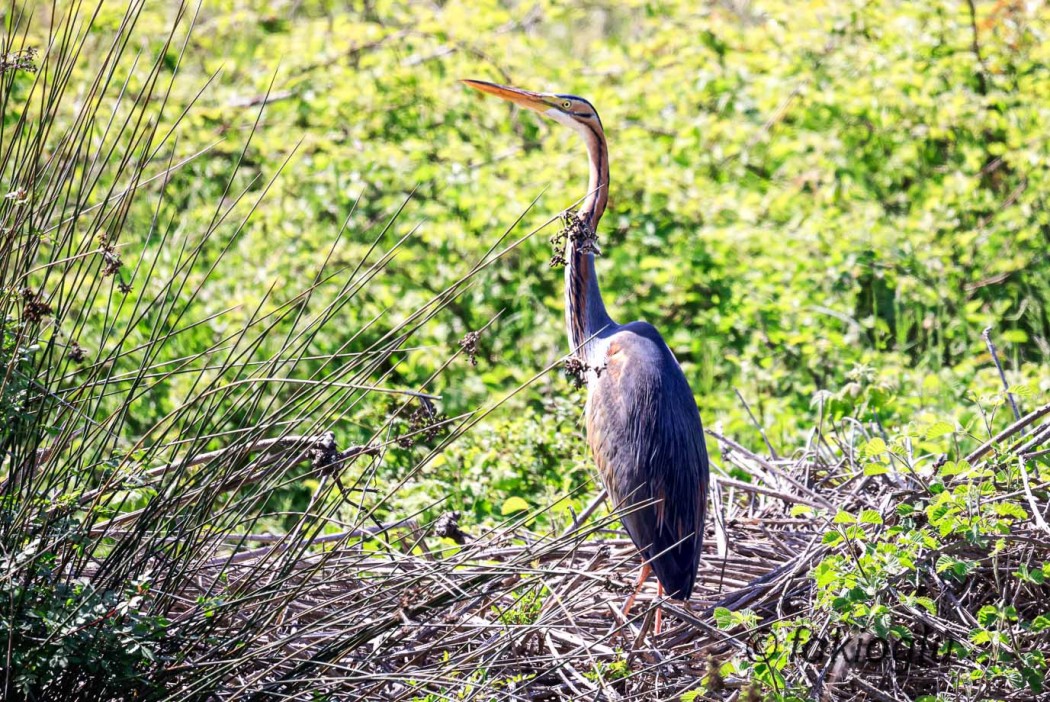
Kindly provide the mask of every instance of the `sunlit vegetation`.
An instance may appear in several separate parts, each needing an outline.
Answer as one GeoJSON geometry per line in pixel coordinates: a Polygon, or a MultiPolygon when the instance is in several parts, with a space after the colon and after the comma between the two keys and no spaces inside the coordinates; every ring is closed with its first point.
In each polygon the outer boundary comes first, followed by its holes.
{"type": "Polygon", "coordinates": [[[187,698],[257,694],[307,699],[347,693],[422,699],[486,699],[529,689],[634,693],[661,680],[669,694],[805,699],[814,682],[784,647],[815,627],[847,627],[908,641],[924,611],[956,634],[961,646],[939,680],[970,696],[1040,694],[1045,686],[1046,564],[1036,536],[1047,528],[1047,417],[1032,414],[1050,395],[1050,10],[1021,2],[620,2],[233,2],[177,3],[17,4],[2,8],[0,187],[0,423],[0,664],[3,699],[187,698]],[[816,545],[792,585],[807,588],[807,603],[770,625],[770,600],[694,613],[717,632],[759,631],[778,656],[756,662],[729,648],[676,679],[605,628],[543,638],[553,616],[575,623],[587,588],[617,589],[633,565],[594,544],[617,537],[600,509],[583,553],[564,531],[598,493],[581,428],[585,392],[566,377],[561,272],[548,265],[561,214],[585,195],[586,158],[571,132],[462,88],[467,77],[584,96],[597,106],[610,141],[613,186],[600,234],[599,275],[613,318],[655,323],[682,364],[702,411],[716,474],[738,486],[716,494],[728,515],[807,521],[816,545]],[[398,626],[450,616],[477,636],[443,649],[421,633],[388,671],[398,626]],[[605,648],[570,671],[532,659],[591,636],[605,648]],[[764,484],[759,453],[793,478],[759,499],[745,487],[764,484]],[[989,441],[1022,415],[1030,420],[989,441]],[[852,480],[871,489],[850,498],[852,480]]]}

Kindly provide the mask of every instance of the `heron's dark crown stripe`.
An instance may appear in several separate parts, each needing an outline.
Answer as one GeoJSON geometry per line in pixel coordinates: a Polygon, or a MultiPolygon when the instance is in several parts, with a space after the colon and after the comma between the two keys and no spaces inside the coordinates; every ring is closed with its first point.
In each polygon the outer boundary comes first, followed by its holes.
{"type": "Polygon", "coordinates": [[[581,102],[591,107],[592,110],[594,110],[594,106],[586,99],[572,94],[555,94],[555,97],[562,99],[572,100],[581,102]]]}
{"type": "Polygon", "coordinates": [[[586,99],[575,95],[567,94],[556,94],[555,97],[562,99],[577,101],[587,106],[590,110],[593,116],[601,123],[601,121],[597,111],[593,104],[586,99]]]}

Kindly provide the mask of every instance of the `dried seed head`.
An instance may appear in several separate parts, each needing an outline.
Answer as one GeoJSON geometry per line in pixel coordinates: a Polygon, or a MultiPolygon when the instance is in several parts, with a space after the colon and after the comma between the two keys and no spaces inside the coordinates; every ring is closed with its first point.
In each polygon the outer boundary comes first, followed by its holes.
{"type": "Polygon", "coordinates": [[[763,702],[763,697],[760,690],[756,684],[752,683],[742,691],[742,695],[740,697],[741,702],[763,702]]]}
{"type": "Polygon", "coordinates": [[[117,274],[123,265],[120,257],[112,246],[106,245],[102,250],[102,254],[104,263],[102,273],[104,277],[109,277],[117,274]]]}
{"type": "Polygon", "coordinates": [[[468,536],[459,526],[458,521],[460,516],[459,512],[453,511],[444,513],[434,524],[433,532],[436,536],[449,538],[458,544],[462,545],[468,540],[468,536]]]}
{"type": "Polygon", "coordinates": [[[583,253],[591,253],[600,254],[597,236],[589,224],[577,213],[567,213],[562,217],[566,224],[563,231],[568,239],[583,253]]]}
{"type": "Polygon", "coordinates": [[[339,454],[334,432],[328,431],[307,451],[314,469],[321,470],[325,469],[332,465],[339,454]]]}
{"type": "Polygon", "coordinates": [[[74,340],[71,343],[67,351],[67,355],[70,360],[76,363],[80,363],[83,362],[86,356],[86,352],[84,348],[80,346],[78,342],[74,340]]]}
{"type": "Polygon", "coordinates": [[[20,187],[15,190],[7,193],[4,197],[4,199],[13,200],[16,205],[23,205],[28,199],[28,192],[24,187],[20,187]]]}
{"type": "Polygon", "coordinates": [[[564,266],[567,262],[564,253],[568,242],[572,242],[577,250],[583,253],[593,253],[600,255],[597,236],[586,221],[574,212],[566,212],[562,217],[565,226],[549,239],[553,249],[549,265],[553,267],[564,266]]]}
{"type": "Polygon", "coordinates": [[[21,292],[23,300],[23,317],[26,322],[32,323],[36,323],[51,315],[53,311],[52,307],[48,303],[42,299],[42,294],[39,292],[34,292],[30,287],[24,287],[21,292]]]}
{"type": "Polygon", "coordinates": [[[709,691],[714,692],[718,692],[724,689],[725,683],[721,673],[721,666],[718,660],[712,655],[708,655],[706,661],[706,686],[709,691]]]}
{"type": "Polygon", "coordinates": [[[565,360],[564,367],[566,374],[573,383],[575,388],[579,389],[587,384],[587,373],[592,370],[598,378],[604,370],[604,366],[600,367],[591,366],[576,356],[571,356],[565,360]]]}
{"type": "Polygon", "coordinates": [[[566,230],[564,228],[550,238],[550,242],[552,247],[552,254],[548,265],[552,268],[564,266],[567,262],[564,256],[564,252],[567,238],[566,230]]]}
{"type": "Polygon", "coordinates": [[[441,420],[432,403],[427,397],[420,397],[420,405],[413,411],[408,420],[410,430],[409,434],[398,438],[397,443],[404,448],[409,448],[420,440],[429,441],[436,437],[441,431],[439,424],[441,420]]]}
{"type": "Polygon", "coordinates": [[[7,53],[0,61],[0,72],[5,72],[11,70],[20,70],[32,73],[37,72],[37,67],[35,62],[38,52],[34,46],[16,51],[7,53]]]}
{"type": "Polygon", "coordinates": [[[477,366],[478,343],[480,338],[480,331],[470,331],[462,338],[459,343],[460,348],[466,353],[472,366],[477,366]]]}
{"type": "Polygon", "coordinates": [[[566,359],[564,363],[564,368],[567,375],[577,389],[581,388],[586,382],[586,375],[587,367],[585,363],[575,356],[573,356],[566,359]]]}

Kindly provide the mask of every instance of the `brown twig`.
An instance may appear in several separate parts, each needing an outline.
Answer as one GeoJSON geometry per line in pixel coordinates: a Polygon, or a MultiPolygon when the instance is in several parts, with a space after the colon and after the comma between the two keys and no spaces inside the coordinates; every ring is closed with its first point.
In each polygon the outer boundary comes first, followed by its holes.
{"type": "MultiPolygon", "coordinates": [[[[1020,420],[1021,416],[1014,396],[1010,391],[1010,387],[1006,377],[995,346],[991,339],[991,326],[984,329],[982,335],[996,367],[1005,392],[1013,412],[1015,420],[1020,420]]],[[[1026,429],[1022,427],[1022,433],[1026,429]]]]}

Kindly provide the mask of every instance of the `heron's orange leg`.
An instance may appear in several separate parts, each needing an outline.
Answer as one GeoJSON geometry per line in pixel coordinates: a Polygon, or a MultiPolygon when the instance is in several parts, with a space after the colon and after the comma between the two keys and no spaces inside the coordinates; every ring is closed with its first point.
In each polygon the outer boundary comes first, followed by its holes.
{"type": "Polygon", "coordinates": [[[639,577],[634,590],[625,603],[623,609],[623,613],[626,617],[633,605],[637,595],[641,590],[652,571],[650,564],[643,564],[639,577]]]}
{"type": "MultiPolygon", "coordinates": [[[[658,636],[661,632],[662,624],[662,608],[660,604],[658,604],[655,614],[654,634],[658,636]]],[[[659,600],[663,600],[663,584],[658,582],[658,596],[659,600]]]]}

